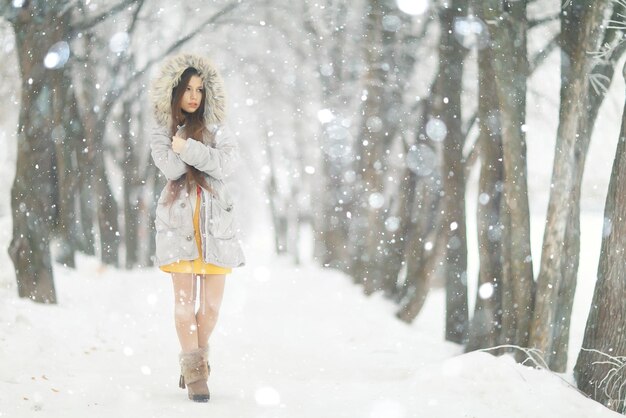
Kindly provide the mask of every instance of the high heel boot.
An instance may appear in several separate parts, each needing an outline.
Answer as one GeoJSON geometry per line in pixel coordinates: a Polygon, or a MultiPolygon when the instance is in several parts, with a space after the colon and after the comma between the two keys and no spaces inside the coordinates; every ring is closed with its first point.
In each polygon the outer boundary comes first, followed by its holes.
{"type": "Polygon", "coordinates": [[[200,348],[187,352],[181,352],[179,357],[181,368],[181,374],[179,382],[179,387],[183,388],[187,387],[188,391],[188,398],[196,402],[208,402],[210,398],[207,382],[210,370],[208,364],[208,348],[200,348]]]}

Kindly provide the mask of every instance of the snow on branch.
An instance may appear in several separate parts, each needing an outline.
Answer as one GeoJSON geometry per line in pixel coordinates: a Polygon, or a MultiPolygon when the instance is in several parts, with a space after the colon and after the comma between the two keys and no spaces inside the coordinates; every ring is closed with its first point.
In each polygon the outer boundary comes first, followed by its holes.
{"type": "MultiPolygon", "coordinates": [[[[607,21],[608,25],[607,24],[607,29],[611,29],[622,30],[626,29],[626,22],[623,20],[617,20],[611,19],[607,21]]],[[[626,17],[622,14],[618,14],[618,16],[623,18],[626,17]]]]}
{"type": "Polygon", "coordinates": [[[588,52],[592,57],[598,64],[608,63],[613,54],[613,52],[616,48],[617,44],[604,43],[598,51],[588,52]]]}
{"type": "Polygon", "coordinates": [[[481,349],[477,351],[487,352],[491,350],[508,349],[515,349],[523,352],[527,357],[521,364],[525,366],[527,362],[531,362],[534,366],[534,367],[549,370],[549,368],[543,357],[543,352],[536,348],[531,348],[523,347],[516,345],[511,345],[507,344],[481,349]]]}
{"type": "Polygon", "coordinates": [[[606,95],[608,92],[608,88],[611,81],[609,77],[603,74],[594,73],[590,73],[588,76],[590,83],[594,90],[597,95],[606,95]]]}
{"type": "Polygon", "coordinates": [[[609,400],[609,402],[615,402],[622,403],[622,410],[617,412],[626,413],[626,397],[625,393],[626,387],[626,356],[612,356],[596,349],[590,349],[582,348],[581,350],[594,353],[604,357],[606,359],[595,361],[591,364],[596,365],[609,365],[610,369],[602,380],[598,383],[597,387],[603,390],[604,394],[609,400]]]}

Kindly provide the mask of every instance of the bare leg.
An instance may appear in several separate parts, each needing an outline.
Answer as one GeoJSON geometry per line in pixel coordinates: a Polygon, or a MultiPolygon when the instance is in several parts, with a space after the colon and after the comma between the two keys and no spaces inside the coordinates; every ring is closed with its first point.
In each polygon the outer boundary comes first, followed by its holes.
{"type": "Polygon", "coordinates": [[[174,289],[175,307],[175,325],[182,351],[187,352],[198,348],[198,326],[195,314],[196,284],[196,276],[190,273],[172,273],[172,277],[174,289]]]}
{"type": "Polygon", "coordinates": [[[196,319],[198,327],[198,347],[207,347],[210,335],[215,327],[218,317],[223,295],[225,283],[225,275],[208,274],[201,276],[200,285],[200,302],[199,309],[196,315],[196,319]]]}

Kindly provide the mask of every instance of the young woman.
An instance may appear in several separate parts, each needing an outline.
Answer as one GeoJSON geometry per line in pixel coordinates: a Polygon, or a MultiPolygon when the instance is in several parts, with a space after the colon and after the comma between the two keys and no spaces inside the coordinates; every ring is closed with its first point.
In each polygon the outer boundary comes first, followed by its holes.
{"type": "Polygon", "coordinates": [[[235,230],[233,204],[223,180],[233,170],[237,156],[237,145],[225,126],[223,82],[215,69],[206,58],[190,54],[182,54],[166,59],[151,86],[151,98],[156,125],[151,136],[151,154],[154,162],[168,181],[159,198],[156,211],[156,263],[161,270],[171,274],[174,289],[175,325],[181,348],[179,359],[181,368],[180,387],[187,387],[189,399],[199,402],[207,402],[210,396],[207,383],[210,370],[208,359],[209,338],[216,324],[224,290],[225,278],[233,267],[243,266],[245,259],[235,230]],[[199,289],[198,309],[196,312],[196,295],[199,289]]]}

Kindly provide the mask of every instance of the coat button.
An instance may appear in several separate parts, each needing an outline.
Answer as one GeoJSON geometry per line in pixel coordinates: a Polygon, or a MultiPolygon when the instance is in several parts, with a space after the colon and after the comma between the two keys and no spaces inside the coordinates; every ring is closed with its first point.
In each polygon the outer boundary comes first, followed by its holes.
{"type": "Polygon", "coordinates": [[[187,241],[191,241],[192,240],[192,236],[190,235],[189,235],[186,237],[187,241]]]}
{"type": "Polygon", "coordinates": [[[185,202],[183,202],[179,205],[183,208],[186,206],[185,202]]]}

